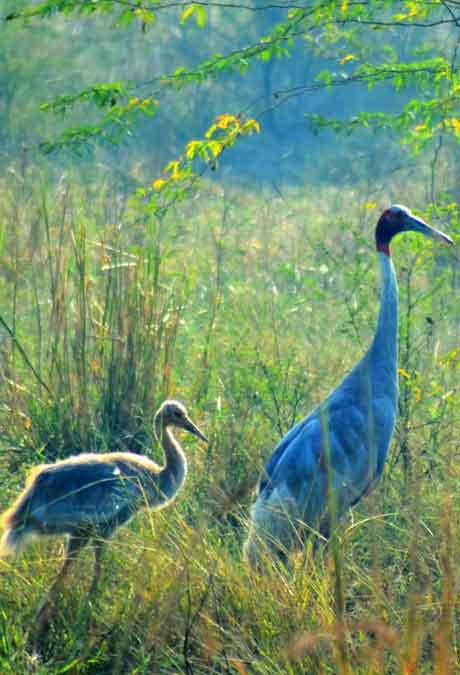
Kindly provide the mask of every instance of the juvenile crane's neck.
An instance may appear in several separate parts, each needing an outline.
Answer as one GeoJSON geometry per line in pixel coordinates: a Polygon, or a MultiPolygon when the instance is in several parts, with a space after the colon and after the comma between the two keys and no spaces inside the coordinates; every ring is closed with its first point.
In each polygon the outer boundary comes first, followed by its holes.
{"type": "Polygon", "coordinates": [[[376,374],[382,377],[389,375],[396,380],[398,332],[398,288],[396,276],[390,255],[384,251],[378,251],[382,285],[380,310],[377,327],[374,338],[369,350],[370,361],[376,369],[376,374]]]}
{"type": "Polygon", "coordinates": [[[160,494],[167,499],[171,499],[178,491],[184,483],[187,471],[187,463],[186,458],[178,441],[174,436],[172,432],[171,427],[165,424],[162,417],[158,416],[155,420],[155,433],[164,450],[165,458],[165,463],[159,474],[159,484],[160,494]]]}

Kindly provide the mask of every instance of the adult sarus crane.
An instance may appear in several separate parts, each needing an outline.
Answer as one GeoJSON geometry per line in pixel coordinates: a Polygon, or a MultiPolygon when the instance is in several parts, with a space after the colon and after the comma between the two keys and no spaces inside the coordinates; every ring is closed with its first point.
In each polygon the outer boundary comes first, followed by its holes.
{"type": "Polygon", "coordinates": [[[365,355],[342,381],[310,415],[295,425],[280,442],[266,464],[259,481],[257,498],[252,508],[248,538],[245,544],[245,552],[249,563],[256,567],[261,561],[261,553],[265,549],[284,561],[290,551],[301,546],[308,535],[313,533],[327,539],[333,523],[375,487],[382,473],[395,424],[397,400],[398,287],[390,253],[390,242],[395,235],[407,231],[413,231],[452,244],[452,240],[414,215],[404,206],[394,205],[383,212],[376,226],[375,239],[380,264],[382,285],[380,312],[375,336],[365,355]]]}
{"type": "Polygon", "coordinates": [[[187,430],[207,443],[206,437],[190,419],[184,406],[175,401],[165,401],[155,415],[154,424],[155,435],[162,444],[166,460],[164,466],[160,467],[148,457],[130,452],[116,452],[104,454],[84,453],[55,463],[36,467],[29,476],[25,488],[2,519],[5,530],[0,545],[0,556],[17,555],[31,540],[44,535],[67,535],[65,557],[61,570],[41,605],[37,617],[37,628],[39,632],[46,628],[58,591],[79,551],[93,539],[95,554],[95,565],[90,594],[96,590],[101,570],[101,555],[104,543],[119,527],[127,523],[138,510],[144,506],[158,511],[171,503],[184,483],[187,470],[186,458],[177,440],[171,431],[171,427],[187,430]]]}

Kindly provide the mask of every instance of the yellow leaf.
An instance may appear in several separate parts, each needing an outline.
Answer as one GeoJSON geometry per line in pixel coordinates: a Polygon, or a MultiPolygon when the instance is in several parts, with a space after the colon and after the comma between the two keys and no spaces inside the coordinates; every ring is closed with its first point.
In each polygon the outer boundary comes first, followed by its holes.
{"type": "Polygon", "coordinates": [[[164,171],[166,173],[170,172],[171,174],[171,178],[174,180],[178,179],[180,174],[180,163],[178,160],[174,160],[170,162],[169,162],[165,168],[164,171]]]}
{"type": "Polygon", "coordinates": [[[414,130],[415,132],[419,132],[423,131],[427,129],[427,125],[423,123],[421,123],[416,126],[414,130]]]}
{"type": "Polygon", "coordinates": [[[342,0],[341,8],[341,12],[344,14],[348,13],[347,12],[349,3],[348,0],[342,0]]]}
{"type": "Polygon", "coordinates": [[[227,114],[223,114],[217,117],[217,126],[222,129],[227,129],[231,125],[235,125],[238,127],[240,126],[240,122],[239,118],[233,115],[227,114]]]}
{"type": "Polygon", "coordinates": [[[414,2],[407,3],[410,10],[407,16],[408,18],[412,17],[417,16],[418,12],[418,8],[416,3],[414,2]]]}
{"type": "Polygon", "coordinates": [[[217,130],[218,126],[217,124],[213,124],[207,131],[205,134],[206,139],[207,138],[211,138],[215,131],[217,130]]]}
{"type": "Polygon", "coordinates": [[[149,97],[150,98],[145,98],[139,105],[140,108],[145,111],[148,108],[153,105],[158,105],[158,101],[153,99],[149,97]]]}
{"type": "Polygon", "coordinates": [[[24,421],[24,425],[27,431],[28,430],[30,429],[32,425],[31,420],[28,416],[26,416],[24,421]]]}
{"type": "Polygon", "coordinates": [[[231,657],[228,659],[232,666],[237,670],[238,674],[239,675],[248,675],[248,672],[242,661],[239,658],[235,657],[231,657]]]}
{"type": "Polygon", "coordinates": [[[398,373],[403,377],[406,379],[410,379],[410,375],[407,371],[402,368],[398,368],[398,373]]]}
{"type": "Polygon", "coordinates": [[[364,206],[367,210],[371,210],[376,208],[377,207],[377,203],[374,201],[369,201],[365,203],[364,206]]]}
{"type": "Polygon", "coordinates": [[[134,14],[145,24],[152,24],[156,21],[156,17],[154,13],[149,9],[137,8],[139,9],[134,10],[134,14]]]}
{"type": "Polygon", "coordinates": [[[343,57],[343,58],[339,60],[339,64],[343,65],[351,61],[357,60],[357,58],[355,55],[351,54],[348,54],[343,57]]]}
{"type": "Polygon", "coordinates": [[[181,16],[180,23],[183,24],[190,18],[195,11],[196,5],[192,4],[186,8],[183,12],[181,16]]]}
{"type": "Polygon", "coordinates": [[[252,133],[254,130],[256,133],[260,133],[260,125],[258,121],[254,119],[251,118],[244,123],[241,130],[244,133],[252,133]]]}
{"type": "Polygon", "coordinates": [[[166,182],[166,180],[164,179],[156,179],[152,184],[153,189],[160,191],[162,188],[166,182]]]}
{"type": "Polygon", "coordinates": [[[439,127],[450,128],[452,128],[456,136],[460,135],[460,121],[456,118],[446,118],[442,120],[442,121],[439,125],[439,127]]]}
{"type": "Polygon", "coordinates": [[[223,144],[217,141],[211,141],[207,144],[207,148],[211,151],[211,153],[214,159],[218,157],[221,153],[223,148],[223,144]]]}
{"type": "Polygon", "coordinates": [[[186,155],[187,159],[194,159],[194,158],[197,154],[200,148],[202,147],[203,143],[202,141],[192,140],[187,144],[186,149],[186,155]]]}

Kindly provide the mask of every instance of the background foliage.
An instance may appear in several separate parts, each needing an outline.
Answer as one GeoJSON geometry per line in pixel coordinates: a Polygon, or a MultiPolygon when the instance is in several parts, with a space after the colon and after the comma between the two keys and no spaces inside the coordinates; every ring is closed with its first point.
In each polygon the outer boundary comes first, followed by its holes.
{"type": "Polygon", "coordinates": [[[410,235],[394,247],[401,292],[400,414],[385,476],[376,493],[351,514],[339,532],[339,557],[300,555],[289,571],[275,571],[262,578],[248,571],[240,554],[251,493],[262,463],[283,433],[328,393],[361,355],[373,333],[379,303],[372,230],[381,209],[391,200],[409,204],[455,237],[459,232],[457,143],[459,134],[457,49],[459,10],[456,2],[361,2],[180,4],[102,0],[52,0],[33,4],[8,0],[1,32],[0,317],[1,328],[0,411],[2,506],[14,497],[31,465],[86,450],[131,449],[162,457],[152,439],[151,420],[156,406],[167,396],[181,398],[212,441],[207,449],[185,438],[190,467],[188,482],[176,505],[159,514],[144,514],[116,536],[107,555],[102,593],[87,604],[84,589],[92,552],[83,555],[41,658],[31,653],[26,640],[38,600],[61,560],[57,542],[38,545],[18,564],[1,563],[0,658],[1,673],[329,673],[456,672],[458,668],[458,548],[459,328],[457,256],[410,235]]]}

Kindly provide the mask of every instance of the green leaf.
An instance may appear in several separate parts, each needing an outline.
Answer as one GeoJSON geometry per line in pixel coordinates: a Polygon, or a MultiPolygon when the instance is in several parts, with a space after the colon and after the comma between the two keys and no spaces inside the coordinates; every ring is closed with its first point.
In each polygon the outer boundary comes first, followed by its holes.
{"type": "Polygon", "coordinates": [[[117,20],[115,25],[118,27],[124,27],[129,26],[135,17],[132,8],[128,8],[130,9],[125,9],[119,16],[117,20]]]}
{"type": "Polygon", "coordinates": [[[195,5],[196,9],[195,10],[195,17],[197,25],[201,28],[203,28],[206,24],[206,10],[204,6],[200,5],[195,5]]]}
{"type": "Polygon", "coordinates": [[[191,3],[183,12],[181,16],[180,23],[183,24],[187,22],[189,18],[193,15],[195,16],[195,20],[198,27],[203,28],[206,24],[206,10],[204,6],[199,4],[191,3]]]}

